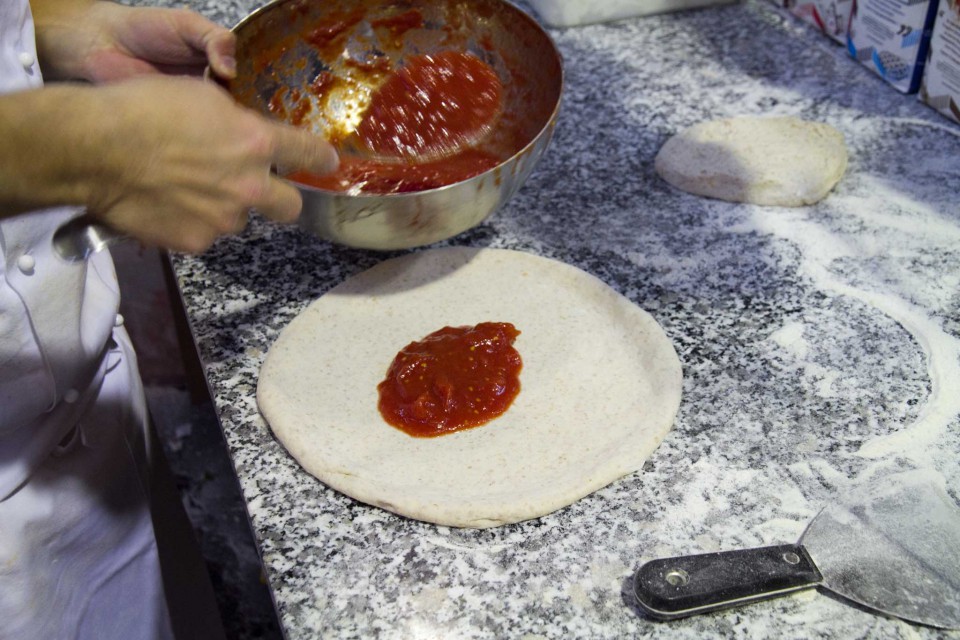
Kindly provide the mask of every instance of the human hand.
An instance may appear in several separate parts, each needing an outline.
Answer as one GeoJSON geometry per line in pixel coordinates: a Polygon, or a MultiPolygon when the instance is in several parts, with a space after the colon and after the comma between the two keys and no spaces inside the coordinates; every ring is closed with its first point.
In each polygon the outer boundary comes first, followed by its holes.
{"type": "Polygon", "coordinates": [[[237,105],[227,93],[215,85],[195,79],[145,77],[86,91],[95,101],[84,110],[102,121],[102,114],[110,113],[110,120],[91,124],[97,143],[96,175],[89,180],[92,186],[83,199],[90,214],[115,229],[149,244],[186,252],[202,252],[220,235],[240,232],[245,227],[251,207],[274,221],[294,222],[303,204],[298,190],[271,173],[271,166],[327,174],[337,167],[337,156],[332,146],[307,131],[276,123],[237,105]]]}
{"type": "Polygon", "coordinates": [[[71,3],[67,9],[61,3],[41,0],[35,3],[38,50],[44,72],[51,79],[82,79],[97,83],[109,82],[147,74],[200,75],[208,63],[216,76],[231,79],[235,74],[235,37],[230,31],[189,10],[123,6],[109,1],[71,3]]]}

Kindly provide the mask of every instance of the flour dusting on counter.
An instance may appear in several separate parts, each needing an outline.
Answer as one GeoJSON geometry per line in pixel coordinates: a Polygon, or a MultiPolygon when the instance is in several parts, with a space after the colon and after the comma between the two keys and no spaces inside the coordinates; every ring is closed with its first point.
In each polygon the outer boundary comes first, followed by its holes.
{"type": "Polygon", "coordinates": [[[795,357],[801,360],[805,359],[809,351],[808,346],[803,337],[804,331],[804,325],[799,322],[790,322],[771,334],[770,339],[795,357]]]}
{"type": "MultiPolygon", "coordinates": [[[[955,220],[950,220],[948,210],[903,194],[895,185],[928,176],[939,170],[955,184],[960,184],[960,169],[956,162],[960,144],[949,144],[939,148],[917,151],[926,154],[919,160],[924,175],[859,172],[858,184],[836,198],[836,208],[842,215],[860,218],[861,224],[878,227],[871,233],[837,233],[803,212],[793,214],[769,210],[755,210],[752,219],[754,229],[787,239],[800,247],[802,255],[801,270],[820,289],[859,300],[892,318],[906,330],[923,350],[927,364],[931,388],[920,415],[909,425],[893,433],[867,441],[860,449],[860,455],[873,458],[896,454],[909,457],[920,465],[929,457],[948,428],[960,415],[960,340],[944,330],[942,321],[910,300],[925,288],[916,278],[908,278],[892,290],[882,291],[890,276],[881,267],[859,279],[847,279],[834,267],[842,261],[875,260],[883,256],[906,255],[905,245],[921,250],[956,247],[960,237],[955,220]]],[[[872,150],[870,140],[884,136],[890,128],[926,126],[918,121],[877,120],[859,122],[847,141],[867,154],[872,150]]],[[[927,278],[946,279],[946,292],[957,291],[958,272],[945,269],[943,275],[927,272],[927,278]]],[[[831,208],[834,204],[828,200],[823,208],[831,208]]],[[[905,149],[904,154],[909,156],[912,149],[905,149]]],[[[950,305],[950,299],[940,301],[950,305]]]]}

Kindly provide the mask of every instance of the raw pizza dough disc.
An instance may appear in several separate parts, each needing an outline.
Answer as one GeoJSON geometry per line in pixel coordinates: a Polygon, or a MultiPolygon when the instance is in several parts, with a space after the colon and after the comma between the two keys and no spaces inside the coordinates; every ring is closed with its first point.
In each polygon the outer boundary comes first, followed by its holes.
{"type": "Polygon", "coordinates": [[[564,263],[517,251],[462,248],[432,249],[386,261],[341,283],[310,305],[287,326],[271,348],[261,370],[257,398],[260,410],[281,443],[308,472],[349,497],[408,517],[444,525],[483,528],[530,519],[555,511],[639,468],[671,428],[678,409],[681,392],[681,366],[670,341],[652,317],[598,279],[564,263]],[[512,322],[521,333],[514,345],[522,356],[521,391],[511,407],[500,417],[481,427],[434,438],[414,438],[385,423],[377,409],[377,387],[400,348],[445,326],[474,325],[483,321],[512,322]]]}
{"type": "Polygon", "coordinates": [[[655,158],[655,169],[662,178],[679,189],[695,194],[729,201],[778,206],[801,206],[815,203],[825,197],[841,178],[847,166],[847,152],[842,133],[829,125],[801,120],[794,117],[751,117],[746,116],[699,123],[668,139],[655,158]]]}

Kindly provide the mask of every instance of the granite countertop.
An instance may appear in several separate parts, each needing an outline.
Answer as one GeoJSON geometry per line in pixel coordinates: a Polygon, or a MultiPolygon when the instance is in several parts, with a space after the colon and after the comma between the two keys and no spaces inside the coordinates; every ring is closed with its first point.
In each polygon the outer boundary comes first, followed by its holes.
{"type": "MultiPolygon", "coordinates": [[[[955,501],[960,494],[960,128],[850,60],[842,47],[764,1],[552,31],[565,60],[566,90],[553,144],[523,189],[486,223],[444,244],[517,249],[556,258],[595,274],[654,316],[674,343],[684,367],[684,395],[674,429],[641,470],[546,518],[489,530],[457,530],[404,519],[337,494],[304,472],[272,436],[255,405],[258,369],[280,330],[308,304],[342,280],[393,255],[337,247],[297,230],[254,220],[242,237],[221,240],[202,257],[174,257],[176,275],[287,635],[291,638],[540,638],[709,637],[858,638],[945,637],[947,633],[882,617],[815,590],[751,606],[669,623],[653,622],[638,611],[629,578],[642,561],[656,557],[795,542],[820,508],[852,488],[901,469],[926,469],[942,476],[955,501]],[[849,170],[834,192],[818,205],[795,209],[738,205],[676,192],[655,175],[651,161],[668,136],[695,122],[740,114],[793,115],[829,123],[844,133],[850,152],[849,170]]],[[[251,0],[198,0],[186,3],[222,24],[232,25],[257,4],[251,0]]]]}

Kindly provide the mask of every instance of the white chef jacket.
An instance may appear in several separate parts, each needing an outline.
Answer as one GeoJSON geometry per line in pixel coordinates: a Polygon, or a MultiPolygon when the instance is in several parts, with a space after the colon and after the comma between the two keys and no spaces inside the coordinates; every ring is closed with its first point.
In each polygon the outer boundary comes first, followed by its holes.
{"type": "MultiPolygon", "coordinates": [[[[118,639],[129,640],[173,637],[163,593],[155,538],[148,507],[145,462],[146,405],[133,351],[118,315],[119,289],[111,257],[104,251],[81,263],[67,263],[52,253],[53,231],[78,212],[68,208],[58,208],[0,220],[0,640],[118,639]]],[[[41,87],[42,80],[37,63],[32,18],[27,0],[0,0],[0,94],[41,87]]]]}

